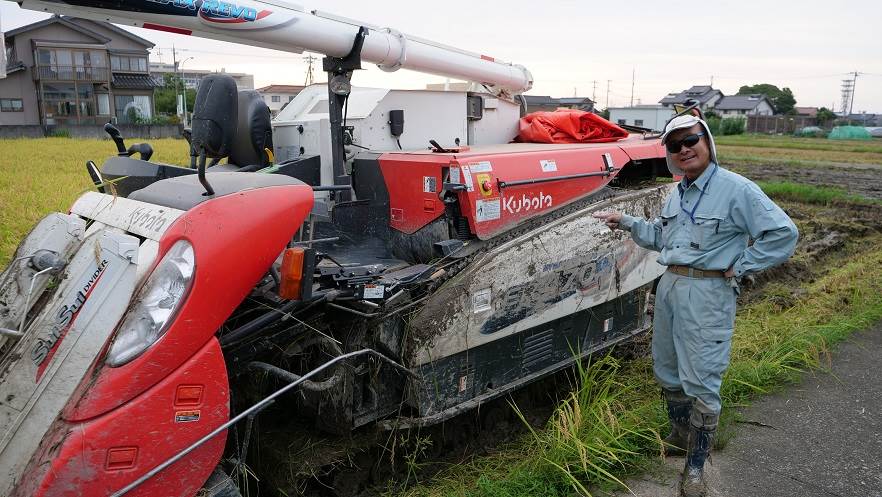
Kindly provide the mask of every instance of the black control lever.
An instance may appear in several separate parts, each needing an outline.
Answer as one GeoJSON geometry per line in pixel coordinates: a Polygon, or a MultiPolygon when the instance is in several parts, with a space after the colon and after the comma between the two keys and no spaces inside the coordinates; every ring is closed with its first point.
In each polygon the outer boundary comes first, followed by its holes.
{"type": "Polygon", "coordinates": [[[151,145],[147,143],[138,143],[130,146],[126,152],[125,156],[130,156],[136,153],[140,153],[140,159],[144,161],[149,161],[154,152],[151,145]]]}
{"type": "Polygon", "coordinates": [[[125,146],[124,140],[119,129],[111,123],[106,123],[104,127],[104,131],[110,136],[115,143],[118,150],[118,155],[123,156],[129,156],[132,154],[128,154],[127,150],[125,146]]]}

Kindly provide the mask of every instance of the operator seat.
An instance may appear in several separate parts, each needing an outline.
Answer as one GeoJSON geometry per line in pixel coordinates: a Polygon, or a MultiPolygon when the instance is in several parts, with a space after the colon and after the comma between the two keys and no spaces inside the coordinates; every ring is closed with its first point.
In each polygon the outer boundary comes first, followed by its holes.
{"type": "Polygon", "coordinates": [[[236,132],[228,160],[229,164],[242,168],[247,167],[251,170],[255,170],[272,165],[270,158],[265,149],[273,150],[271,115],[269,108],[259,93],[254,90],[238,90],[238,119],[236,132]]]}

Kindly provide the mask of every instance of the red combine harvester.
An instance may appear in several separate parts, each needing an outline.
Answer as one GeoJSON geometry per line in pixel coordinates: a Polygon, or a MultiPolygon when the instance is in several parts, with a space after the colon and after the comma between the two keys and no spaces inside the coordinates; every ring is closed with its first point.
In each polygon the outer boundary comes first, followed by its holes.
{"type": "Polygon", "coordinates": [[[260,463],[242,460],[253,446],[283,438],[306,425],[311,433],[348,434],[367,424],[382,431],[434,425],[572,365],[575,359],[648,330],[647,301],[661,269],[654,256],[589,216],[596,210],[612,208],[654,218],[670,187],[655,180],[668,174],[658,138],[640,131],[606,143],[513,143],[525,105],[516,103],[533,82],[525,68],[279,1],[146,0],[121,2],[22,0],[25,8],[298,52],[305,49],[322,53],[330,84],[307,87],[272,123],[262,98],[222,75],[209,76],[200,86],[190,134],[191,168],[152,163],[149,144],[126,145],[113,125],[106,126],[119,150],[100,167],[86,163],[98,191],[83,194],[66,213],[49,214],[24,239],[0,280],[0,496],[235,496],[240,494],[227,472],[247,462],[260,477],[260,463]],[[350,76],[365,60],[390,71],[406,68],[478,82],[470,92],[401,91],[350,87],[350,76]],[[252,435],[259,412],[272,417],[273,437],[252,435]]]}

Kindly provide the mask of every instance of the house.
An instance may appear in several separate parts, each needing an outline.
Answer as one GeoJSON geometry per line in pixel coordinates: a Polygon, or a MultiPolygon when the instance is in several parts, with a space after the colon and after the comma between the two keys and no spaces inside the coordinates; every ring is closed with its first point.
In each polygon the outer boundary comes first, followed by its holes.
{"type": "Polygon", "coordinates": [[[5,32],[7,78],[0,80],[0,125],[56,125],[101,124],[115,118],[120,124],[150,118],[154,115],[154,80],[149,76],[148,53],[153,43],[109,23],[69,17],[53,17],[5,32]]]}
{"type": "Polygon", "coordinates": [[[672,108],[676,105],[688,105],[687,101],[694,100],[699,102],[699,106],[702,111],[706,111],[714,107],[723,96],[722,92],[713,88],[708,85],[697,85],[677,93],[670,93],[658,102],[664,107],[672,108]]]}
{"type": "Polygon", "coordinates": [[[755,115],[774,115],[775,111],[771,102],[764,94],[752,94],[748,95],[736,95],[723,97],[716,105],[714,111],[722,117],[744,116],[755,115]]]}
{"type": "Polygon", "coordinates": [[[817,113],[818,115],[819,108],[815,107],[802,107],[796,106],[798,107],[794,107],[794,111],[798,116],[812,118],[817,118],[817,113]]]}
{"type": "MultiPolygon", "coordinates": [[[[202,79],[211,74],[217,73],[217,71],[202,69],[194,69],[183,67],[179,61],[177,72],[174,64],[150,62],[150,73],[158,85],[164,85],[164,79],[166,74],[173,74],[178,73],[187,89],[197,89],[202,79]]],[[[254,89],[254,76],[246,73],[236,73],[226,72],[223,68],[220,72],[232,77],[236,83],[238,89],[254,89]]]]}
{"type": "Polygon", "coordinates": [[[590,98],[582,97],[572,97],[556,98],[548,96],[522,95],[527,108],[527,112],[548,111],[554,111],[560,109],[571,109],[587,111],[593,111],[594,107],[594,103],[590,98]]]}
{"type": "Polygon", "coordinates": [[[639,105],[632,107],[619,107],[609,108],[609,121],[621,125],[630,125],[648,128],[659,131],[663,130],[666,123],[674,114],[674,109],[670,107],[666,107],[662,105],[639,105]]]}
{"type": "Polygon", "coordinates": [[[256,89],[263,97],[270,109],[272,116],[275,117],[284,106],[294,98],[305,87],[296,85],[271,85],[256,89]]]}

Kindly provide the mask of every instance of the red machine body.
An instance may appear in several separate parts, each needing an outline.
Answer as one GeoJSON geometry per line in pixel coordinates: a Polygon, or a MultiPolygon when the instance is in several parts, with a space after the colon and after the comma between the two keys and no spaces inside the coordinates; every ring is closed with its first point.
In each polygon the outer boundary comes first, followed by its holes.
{"type": "MultiPolygon", "coordinates": [[[[302,184],[244,190],[203,202],[188,210],[162,235],[157,262],[176,241],[186,239],[194,247],[196,268],[192,290],[166,333],[140,356],[118,368],[106,365],[102,354],[89,371],[29,465],[21,484],[15,490],[14,496],[104,496],[118,490],[182,450],[229,419],[230,394],[223,354],[215,336],[217,330],[252,290],[306,218],[313,204],[312,188],[302,184]]],[[[218,436],[127,495],[175,497],[193,496],[212,472],[223,454],[225,437],[218,436]]]]}
{"type": "Polygon", "coordinates": [[[488,239],[524,222],[589,195],[608,184],[628,162],[656,158],[665,154],[658,140],[649,141],[638,135],[630,135],[627,139],[614,143],[574,144],[506,144],[440,153],[432,152],[395,152],[383,154],[378,158],[389,195],[391,228],[410,235],[442,215],[445,208],[438,195],[446,185],[465,185],[457,192],[462,215],[468,219],[471,232],[481,239],[488,239]]]}

